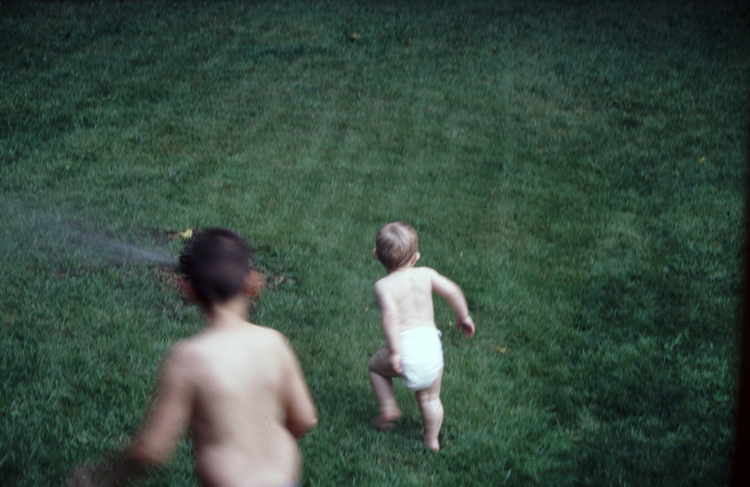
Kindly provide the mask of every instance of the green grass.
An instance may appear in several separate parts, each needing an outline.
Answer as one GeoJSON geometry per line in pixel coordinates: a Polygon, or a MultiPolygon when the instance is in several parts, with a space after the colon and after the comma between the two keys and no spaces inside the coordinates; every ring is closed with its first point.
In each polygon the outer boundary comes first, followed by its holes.
{"type": "MultiPolygon", "coordinates": [[[[0,478],[10,486],[59,485],[73,464],[105,454],[136,429],[150,398],[159,361],[172,342],[200,330],[200,317],[175,292],[167,269],[126,260],[115,240],[174,256],[181,246],[175,232],[202,226],[228,225],[250,238],[272,285],[253,313],[253,321],[282,330],[299,356],[320,414],[320,426],[300,441],[305,461],[303,485],[716,486],[728,484],[735,412],[736,336],[746,165],[750,19],[737,2],[466,2],[264,2],[0,3],[0,187],[3,212],[0,246],[0,478]],[[436,268],[463,287],[478,329],[473,341],[457,335],[446,303],[435,303],[445,351],[443,451],[433,456],[421,446],[421,424],[415,401],[403,387],[396,389],[405,418],[386,435],[367,427],[377,411],[368,383],[366,361],[383,343],[372,285],[384,272],[370,254],[378,227],[391,220],[406,220],[419,230],[422,264],[436,268]]],[[[169,467],[139,481],[137,485],[197,485],[187,442],[169,467]]]]}

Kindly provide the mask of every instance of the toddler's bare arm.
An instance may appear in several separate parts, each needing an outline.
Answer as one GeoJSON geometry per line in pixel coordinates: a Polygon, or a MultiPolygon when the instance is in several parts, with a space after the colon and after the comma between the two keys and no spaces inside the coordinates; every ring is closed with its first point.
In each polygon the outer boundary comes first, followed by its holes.
{"type": "Polygon", "coordinates": [[[381,314],[381,323],[384,334],[390,350],[390,363],[394,371],[400,374],[403,370],[401,364],[400,342],[399,327],[395,314],[396,307],[393,298],[384,284],[380,281],[375,284],[374,288],[378,301],[381,314]]]}
{"type": "Polygon", "coordinates": [[[459,286],[449,279],[441,275],[434,270],[431,277],[433,291],[445,299],[451,307],[455,314],[457,321],[456,325],[459,332],[461,332],[466,336],[473,337],[475,329],[473,321],[469,314],[468,307],[465,297],[459,286]]]}

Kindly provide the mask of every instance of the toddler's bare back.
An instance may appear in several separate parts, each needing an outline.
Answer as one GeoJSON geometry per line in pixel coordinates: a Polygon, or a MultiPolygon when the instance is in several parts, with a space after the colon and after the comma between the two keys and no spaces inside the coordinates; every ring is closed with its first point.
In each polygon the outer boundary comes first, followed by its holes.
{"type": "Polygon", "coordinates": [[[431,268],[425,267],[407,267],[392,272],[377,282],[374,288],[380,302],[387,305],[380,307],[391,310],[392,314],[391,318],[398,328],[399,333],[413,328],[424,327],[431,327],[435,328],[433,300],[432,296],[434,279],[441,276],[431,268]]]}

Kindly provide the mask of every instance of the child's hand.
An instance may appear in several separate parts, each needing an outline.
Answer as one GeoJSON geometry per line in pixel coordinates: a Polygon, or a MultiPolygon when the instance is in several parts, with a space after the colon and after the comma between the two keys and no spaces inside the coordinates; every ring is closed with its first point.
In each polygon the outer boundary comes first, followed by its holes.
{"type": "Polygon", "coordinates": [[[401,363],[401,356],[400,352],[395,354],[393,352],[390,356],[389,360],[392,367],[395,372],[399,373],[399,374],[403,372],[403,369],[401,363]]]}
{"type": "Polygon", "coordinates": [[[472,319],[470,315],[467,315],[465,318],[457,320],[457,330],[467,337],[473,337],[475,331],[475,327],[472,319]]]}

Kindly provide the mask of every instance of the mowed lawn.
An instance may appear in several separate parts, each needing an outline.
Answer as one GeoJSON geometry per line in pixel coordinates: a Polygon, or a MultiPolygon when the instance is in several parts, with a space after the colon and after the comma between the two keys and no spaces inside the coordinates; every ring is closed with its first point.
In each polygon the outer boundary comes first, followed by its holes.
{"type": "MultiPolygon", "coordinates": [[[[70,468],[119,448],[136,429],[150,401],[160,361],[171,343],[201,330],[202,318],[178,295],[170,262],[181,250],[185,230],[219,225],[234,228],[250,240],[270,285],[252,313],[253,322],[285,332],[299,357],[320,415],[319,427],[301,440],[304,486],[724,486],[729,481],[733,440],[747,148],[750,11],[741,1],[479,1],[399,2],[1,2],[0,12],[0,377],[0,485],[60,486],[70,468]],[[367,361],[384,343],[372,284],[385,273],[371,253],[378,228],[395,219],[412,224],[420,234],[421,261],[457,282],[465,292],[478,331],[471,341],[457,333],[447,304],[436,301],[436,321],[443,334],[446,365],[442,391],[445,414],[438,455],[423,448],[420,414],[411,393],[398,383],[396,390],[404,415],[393,431],[383,434],[368,427],[378,410],[368,382],[367,361]]],[[[136,481],[134,486],[197,485],[188,436],[170,465],[136,481]]]]}

